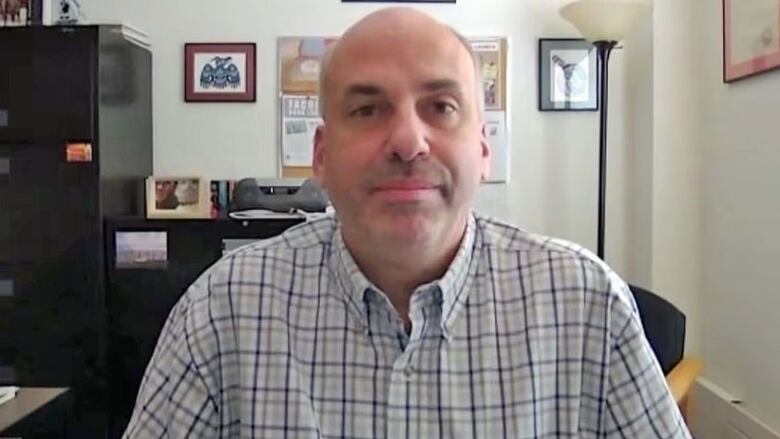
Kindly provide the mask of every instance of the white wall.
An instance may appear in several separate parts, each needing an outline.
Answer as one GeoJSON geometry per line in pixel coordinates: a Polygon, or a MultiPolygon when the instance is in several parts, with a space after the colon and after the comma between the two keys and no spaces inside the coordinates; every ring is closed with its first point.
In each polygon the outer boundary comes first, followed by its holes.
{"type": "MultiPolygon", "coordinates": [[[[348,4],[335,0],[234,0],[220,5],[204,0],[81,0],[89,21],[126,20],[150,33],[154,56],[154,169],[156,174],[200,174],[212,178],[268,177],[278,175],[276,37],[288,35],[339,35],[352,22],[382,4],[348,4]],[[256,104],[187,104],[182,100],[183,43],[199,41],[253,41],[258,44],[259,64],[258,100],[256,104]]],[[[478,208],[530,230],[570,239],[595,249],[597,194],[597,113],[541,113],[537,111],[537,37],[576,37],[574,30],[558,16],[557,10],[564,0],[459,0],[456,5],[414,4],[471,36],[507,36],[510,40],[509,92],[511,140],[511,182],[507,185],[486,185],[479,195],[478,208]]],[[[614,53],[611,65],[610,134],[608,193],[607,261],[629,278],[627,256],[629,213],[626,206],[626,156],[631,140],[627,137],[623,51],[614,53]]]]}
{"type": "Polygon", "coordinates": [[[774,71],[727,85],[721,81],[721,0],[697,0],[697,13],[693,22],[696,59],[696,77],[693,84],[699,88],[701,121],[700,126],[702,166],[703,224],[702,258],[703,276],[701,308],[702,352],[707,363],[706,375],[733,394],[743,399],[743,407],[780,433],[780,260],[780,124],[780,71],[774,71]]]}
{"type": "Polygon", "coordinates": [[[700,327],[699,314],[699,293],[701,289],[701,248],[702,218],[700,165],[701,157],[698,124],[697,91],[695,86],[701,67],[695,63],[691,31],[694,4],[690,1],[655,1],[653,43],[653,107],[652,191],[651,230],[652,260],[651,271],[652,287],[687,314],[687,348],[688,353],[698,351],[700,327]]]}
{"type": "MultiPolygon", "coordinates": [[[[653,259],[652,255],[653,199],[653,118],[654,114],[653,97],[653,24],[651,20],[640,26],[637,30],[624,44],[628,46],[626,53],[627,77],[631,79],[626,90],[628,119],[628,131],[630,138],[626,168],[629,172],[626,183],[628,187],[625,203],[629,210],[627,241],[627,257],[629,281],[646,288],[652,288],[652,275],[653,259]]],[[[665,292],[657,291],[662,296],[665,292]]]]}

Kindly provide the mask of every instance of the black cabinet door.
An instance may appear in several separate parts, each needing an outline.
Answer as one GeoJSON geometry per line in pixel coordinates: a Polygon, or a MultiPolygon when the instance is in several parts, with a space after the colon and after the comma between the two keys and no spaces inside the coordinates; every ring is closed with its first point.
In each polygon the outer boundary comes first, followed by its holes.
{"type": "Polygon", "coordinates": [[[89,254],[94,254],[99,244],[98,230],[99,224],[97,170],[95,162],[68,162],[66,158],[65,145],[48,142],[37,144],[0,145],[0,163],[6,163],[7,172],[0,172],[0,258],[0,263],[22,263],[51,259],[65,261],[67,257],[79,261],[89,254]]]}
{"type": "Polygon", "coordinates": [[[11,297],[0,298],[6,304],[0,308],[5,334],[9,337],[0,341],[20,384],[44,386],[70,386],[96,373],[99,340],[96,336],[99,313],[97,286],[99,271],[100,228],[96,165],[92,162],[67,162],[64,145],[52,143],[21,143],[12,145],[0,143],[0,160],[7,161],[7,172],[0,176],[0,243],[0,278],[13,288],[11,297]]]}
{"type": "Polygon", "coordinates": [[[50,138],[78,140],[88,140],[94,137],[94,101],[96,69],[96,29],[91,27],[76,28],[62,27],[0,29],[0,104],[0,142],[50,138]]]}

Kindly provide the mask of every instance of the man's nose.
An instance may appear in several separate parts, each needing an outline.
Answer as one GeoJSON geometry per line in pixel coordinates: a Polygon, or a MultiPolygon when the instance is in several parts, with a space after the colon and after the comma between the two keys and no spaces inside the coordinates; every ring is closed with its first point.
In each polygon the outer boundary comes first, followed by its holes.
{"type": "Polygon", "coordinates": [[[424,121],[420,117],[415,108],[398,109],[393,116],[387,140],[387,149],[390,156],[406,162],[429,155],[430,150],[427,137],[428,133],[428,128],[424,121]]]}

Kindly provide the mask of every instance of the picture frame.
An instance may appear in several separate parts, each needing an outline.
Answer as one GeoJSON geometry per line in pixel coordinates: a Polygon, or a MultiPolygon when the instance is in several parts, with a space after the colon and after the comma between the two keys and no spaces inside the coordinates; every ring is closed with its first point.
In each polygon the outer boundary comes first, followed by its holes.
{"type": "Polygon", "coordinates": [[[728,83],[780,68],[780,0],[757,0],[749,1],[723,0],[723,82],[728,83]]]}
{"type": "Polygon", "coordinates": [[[538,105],[539,111],[597,111],[599,107],[598,91],[597,52],[595,46],[583,39],[561,38],[544,38],[539,40],[538,49],[539,61],[538,72],[539,76],[538,105]]]}
{"type": "Polygon", "coordinates": [[[146,179],[146,218],[151,219],[199,219],[210,218],[210,184],[200,177],[186,176],[160,177],[151,176],[146,179]]]}
{"type": "Polygon", "coordinates": [[[185,43],[185,62],[184,93],[186,102],[256,102],[256,47],[255,43],[247,42],[243,43],[185,43]]]}
{"type": "Polygon", "coordinates": [[[114,260],[114,265],[117,270],[122,269],[166,269],[168,265],[168,256],[167,231],[161,230],[119,230],[114,233],[114,245],[115,249],[114,260]]]}
{"type": "Polygon", "coordinates": [[[30,0],[0,0],[0,27],[4,27],[27,26],[31,20],[32,6],[30,0]]]}

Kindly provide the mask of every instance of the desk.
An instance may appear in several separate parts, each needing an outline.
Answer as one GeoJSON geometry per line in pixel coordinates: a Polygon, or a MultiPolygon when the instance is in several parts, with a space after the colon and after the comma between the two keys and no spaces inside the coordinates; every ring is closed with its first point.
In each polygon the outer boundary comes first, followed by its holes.
{"type": "MultiPolygon", "coordinates": [[[[40,412],[43,408],[64,395],[69,392],[69,388],[56,388],[29,387],[20,389],[14,398],[0,405],[0,435],[4,436],[19,436],[23,435],[24,427],[20,425],[29,423],[27,422],[21,422],[35,416],[36,412],[40,412]]],[[[64,428],[67,424],[67,409],[64,409],[60,419],[53,419],[49,418],[45,422],[49,426],[43,426],[37,422],[36,431],[39,427],[50,428],[51,433],[55,433],[57,429],[64,428]]]]}

